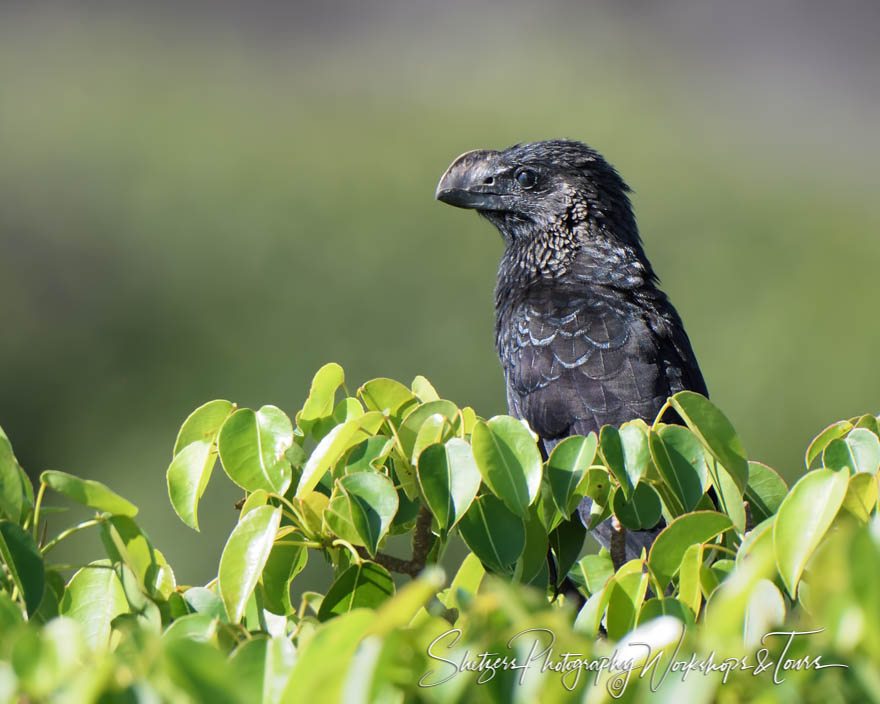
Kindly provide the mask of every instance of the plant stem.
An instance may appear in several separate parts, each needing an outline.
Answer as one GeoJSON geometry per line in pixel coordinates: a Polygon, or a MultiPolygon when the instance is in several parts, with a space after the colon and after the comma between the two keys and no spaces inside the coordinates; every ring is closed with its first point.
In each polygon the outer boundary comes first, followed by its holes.
{"type": "Polygon", "coordinates": [[[44,493],[47,485],[41,482],[35,503],[33,518],[33,535],[35,542],[39,539],[38,530],[40,509],[44,493]]]}
{"type": "Polygon", "coordinates": [[[81,530],[97,525],[101,523],[101,519],[90,519],[64,531],[57,536],[47,544],[41,548],[41,554],[45,555],[60,542],[68,537],[81,530]]]}

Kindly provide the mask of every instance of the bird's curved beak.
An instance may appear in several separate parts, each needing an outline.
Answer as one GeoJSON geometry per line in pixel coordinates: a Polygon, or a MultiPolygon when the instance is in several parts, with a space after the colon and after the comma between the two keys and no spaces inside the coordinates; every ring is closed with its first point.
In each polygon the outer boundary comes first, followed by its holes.
{"type": "Polygon", "coordinates": [[[453,161],[441,178],[435,193],[435,199],[457,207],[481,210],[507,210],[510,206],[510,196],[504,192],[501,186],[499,176],[498,152],[487,150],[474,150],[463,154],[453,161]]]}

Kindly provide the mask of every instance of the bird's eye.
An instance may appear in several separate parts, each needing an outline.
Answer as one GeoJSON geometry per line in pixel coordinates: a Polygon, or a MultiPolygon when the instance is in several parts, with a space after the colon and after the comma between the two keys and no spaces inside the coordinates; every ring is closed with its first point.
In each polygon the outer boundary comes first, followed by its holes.
{"type": "Polygon", "coordinates": [[[526,168],[522,168],[517,171],[515,175],[515,179],[520,186],[525,189],[531,189],[537,184],[537,175],[535,171],[526,168]]]}

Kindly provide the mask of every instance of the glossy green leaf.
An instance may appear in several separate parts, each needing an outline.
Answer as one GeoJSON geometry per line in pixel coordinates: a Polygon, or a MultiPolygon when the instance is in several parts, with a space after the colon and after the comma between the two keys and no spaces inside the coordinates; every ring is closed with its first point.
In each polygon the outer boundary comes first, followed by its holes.
{"type": "Polygon", "coordinates": [[[587,555],[580,559],[570,573],[576,582],[584,586],[588,593],[592,595],[603,588],[608,580],[614,573],[614,567],[608,552],[604,550],[600,553],[587,555]]]}
{"type": "Polygon", "coordinates": [[[525,527],[522,518],[508,510],[500,500],[489,493],[476,498],[459,523],[459,529],[464,540],[473,553],[491,570],[497,572],[510,572],[511,567],[523,552],[525,545],[525,527]]]}
{"type": "Polygon", "coordinates": [[[546,475],[551,489],[554,502],[557,508],[564,517],[568,518],[573,510],[571,498],[594,460],[598,446],[598,438],[595,433],[591,433],[587,436],[572,436],[564,439],[555,446],[548,459],[546,469],[546,475]]]}
{"type": "Polygon", "coordinates": [[[765,634],[772,632],[785,621],[786,609],[784,598],[774,583],[767,579],[759,579],[752,589],[745,612],[743,631],[743,640],[746,647],[757,648],[764,643],[765,634]]]}
{"type": "Polygon", "coordinates": [[[197,512],[199,501],[203,495],[215,465],[217,438],[221,428],[234,409],[234,404],[225,400],[215,400],[203,405],[192,412],[182,425],[176,440],[172,460],[166,475],[169,495],[172,505],[180,518],[193,529],[199,530],[197,512]]]}
{"type": "Polygon", "coordinates": [[[439,400],[439,396],[436,390],[429,380],[421,375],[417,375],[414,379],[411,385],[411,390],[418,398],[423,403],[427,403],[433,401],[439,400]]]}
{"type": "Polygon", "coordinates": [[[329,416],[333,413],[336,391],[344,382],[344,371],[338,363],[327,363],[318,370],[313,378],[308,396],[303,408],[297,416],[297,422],[305,429],[319,419],[329,416]]]}
{"type": "MultiPolygon", "coordinates": [[[[516,563],[514,571],[513,579],[518,582],[529,584],[538,577],[542,571],[546,571],[550,540],[538,514],[538,505],[533,505],[528,512],[524,523],[526,539],[523,551],[516,563]]],[[[583,534],[581,534],[581,544],[583,541],[583,534]]]]}
{"type": "Polygon", "coordinates": [[[865,472],[876,475],[880,466],[880,439],[872,432],[865,428],[855,428],[844,438],[832,439],[823,452],[823,466],[836,470],[848,467],[851,473],[865,472]]]}
{"type": "Polygon", "coordinates": [[[17,523],[21,517],[24,504],[24,489],[21,478],[21,468],[13,452],[11,444],[2,428],[0,428],[0,518],[4,517],[17,523]]]}
{"type": "Polygon", "coordinates": [[[501,499],[509,510],[518,516],[525,517],[527,508],[536,498],[541,483],[542,463],[540,453],[530,432],[520,421],[509,416],[495,416],[487,422],[479,422],[474,428],[472,436],[472,446],[477,465],[487,485],[497,497],[501,499]]]}
{"type": "Polygon", "coordinates": [[[399,506],[397,494],[392,484],[383,474],[358,473],[343,477],[336,483],[348,501],[352,524],[359,537],[358,544],[364,545],[371,555],[375,555],[379,544],[386,534],[399,506]]]}
{"type": "Polygon", "coordinates": [[[461,564],[448,589],[436,596],[448,609],[461,609],[472,600],[477,593],[486,573],[480,560],[474,553],[468,552],[461,564]]]}
{"type": "Polygon", "coordinates": [[[454,438],[443,444],[428,445],[419,457],[417,472],[422,492],[428,505],[435,517],[441,531],[446,531],[454,527],[470,506],[480,488],[481,476],[469,444],[458,438],[454,438]]]}
{"type": "Polygon", "coordinates": [[[242,518],[230,535],[223,550],[220,561],[218,579],[218,589],[227,611],[231,623],[238,623],[242,618],[247,602],[257,583],[270,554],[275,535],[280,525],[281,509],[268,506],[264,506],[252,510],[242,518]]]}
{"type": "MultiPolygon", "coordinates": [[[[290,598],[290,585],[294,578],[305,568],[308,557],[308,551],[305,547],[276,542],[272,547],[261,577],[263,602],[264,608],[273,613],[281,615],[289,615],[295,612],[295,608],[292,604],[290,598]]],[[[303,540],[304,536],[295,532],[285,536],[284,540],[289,541],[303,540]]]]}
{"type": "Polygon", "coordinates": [[[245,407],[236,411],[226,420],[220,432],[218,446],[220,459],[224,469],[232,481],[247,491],[263,490],[283,494],[291,482],[292,468],[285,455],[286,450],[293,444],[293,428],[287,416],[273,406],[265,406],[256,412],[245,407]]]}
{"type": "Polygon", "coordinates": [[[344,470],[346,474],[361,472],[372,472],[378,469],[393,448],[394,439],[380,435],[367,438],[352,448],[346,458],[344,470]]]}
{"type": "Polygon", "coordinates": [[[672,521],[657,537],[648,555],[648,566],[662,588],[666,586],[679,569],[683,558],[687,550],[691,545],[705,543],[732,527],[731,519],[723,514],[711,511],[698,511],[681,516],[672,521]]]}
{"type": "Polygon", "coordinates": [[[605,464],[618,482],[626,498],[630,497],[634,488],[626,468],[623,445],[619,430],[613,426],[606,425],[600,429],[599,440],[599,451],[605,464]]]}
{"type": "Polygon", "coordinates": [[[644,477],[651,461],[647,434],[649,429],[646,423],[639,418],[625,423],[620,427],[619,432],[622,449],[625,470],[633,487],[644,477]]]}
{"type": "Polygon", "coordinates": [[[641,625],[646,623],[661,616],[671,616],[682,622],[688,627],[693,626],[694,622],[694,617],[688,606],[684,604],[681,600],[674,598],[651,598],[643,603],[638,616],[637,625],[641,625]]]}
{"type": "Polygon", "coordinates": [[[375,623],[375,613],[368,609],[357,609],[323,623],[315,632],[308,646],[299,655],[281,699],[282,702],[340,702],[343,680],[338,674],[346,669],[359,644],[375,623]]]}
{"type": "Polygon", "coordinates": [[[657,469],[665,484],[671,490],[676,501],[675,509],[676,513],[685,513],[694,509],[704,492],[704,481],[701,481],[700,470],[705,474],[705,461],[702,449],[696,437],[685,428],[670,425],[662,428],[660,432],[649,431],[649,445],[652,458],[657,469]]]}
{"type": "Polygon", "coordinates": [[[557,584],[561,584],[580,555],[586,534],[586,528],[576,515],[572,520],[564,521],[549,535],[549,542],[555,558],[557,569],[557,584]]]}
{"type": "Polygon", "coordinates": [[[662,512],[662,504],[659,496],[653,487],[644,482],[638,482],[628,501],[621,487],[616,490],[613,499],[613,510],[623,526],[631,530],[645,530],[655,527],[660,520],[662,512]]]}
{"type": "Polygon", "coordinates": [[[215,439],[225,421],[231,414],[236,405],[226,400],[215,400],[204,404],[196,409],[186,418],[177,435],[172,455],[175,456],[193,442],[210,441],[215,439]]]}
{"type": "Polygon", "coordinates": [[[229,664],[235,678],[251,697],[251,701],[266,704],[279,701],[296,658],[294,646],[286,637],[254,638],[239,645],[229,657],[229,664]]]}
{"type": "Polygon", "coordinates": [[[77,502],[97,510],[119,515],[132,516],[138,514],[138,508],[133,504],[117,494],[103,484],[93,480],[84,480],[64,472],[51,470],[42,472],[39,480],[52,489],[67,496],[77,502]]]}
{"type": "Polygon", "coordinates": [[[415,406],[406,414],[397,431],[404,454],[409,457],[415,462],[413,451],[416,439],[420,429],[427,419],[437,415],[448,420],[452,424],[458,414],[458,408],[454,403],[444,400],[437,400],[415,406]]]}
{"type": "Polygon", "coordinates": [[[357,608],[365,608],[374,609],[394,594],[394,584],[390,574],[385,568],[375,563],[365,561],[353,565],[343,572],[333,583],[323,600],[317,617],[321,621],[352,611],[357,608]]]}
{"type": "Polygon", "coordinates": [[[225,606],[219,595],[212,591],[203,587],[192,587],[182,594],[185,601],[189,608],[196,613],[204,615],[211,619],[218,619],[219,621],[228,622],[228,617],[225,606]]]}
{"type": "Polygon", "coordinates": [[[745,450],[731,423],[721,411],[704,396],[690,391],[681,391],[670,398],[670,404],[678,413],[691,430],[733,479],[742,493],[748,481],[748,468],[745,450]]]}
{"type": "Polygon", "coordinates": [[[100,560],[76,572],[67,586],[60,607],[60,614],[76,621],[81,625],[86,641],[92,649],[102,649],[108,647],[111,630],[111,623],[116,616],[128,612],[129,608],[121,582],[107,560],[100,560]]]}
{"type": "Polygon", "coordinates": [[[683,555],[679,572],[679,582],[678,599],[687,606],[695,616],[699,614],[702,598],[700,572],[703,566],[703,554],[704,546],[700,544],[695,544],[688,547],[683,555]]]}
{"type": "Polygon", "coordinates": [[[39,549],[30,534],[23,530],[18,524],[8,520],[0,520],[0,555],[15,585],[23,596],[27,613],[32,614],[38,609],[43,596],[45,581],[45,570],[43,560],[39,549]]]}
{"type": "Polygon", "coordinates": [[[853,424],[848,421],[838,421],[825,428],[822,432],[813,439],[806,451],[805,456],[805,466],[809,470],[816,458],[820,456],[831,441],[836,438],[840,438],[844,436],[853,428],[853,424]]]}
{"type": "Polygon", "coordinates": [[[613,640],[619,640],[635,626],[636,620],[647,592],[649,578],[647,573],[634,572],[629,574],[615,575],[609,582],[606,588],[608,595],[608,607],[605,624],[608,637],[613,640]]]}
{"type": "Polygon", "coordinates": [[[775,514],[788,492],[788,487],[785,482],[777,472],[768,466],[759,462],[749,461],[749,480],[744,497],[749,501],[753,522],[758,523],[775,514]]]}
{"type": "Polygon", "coordinates": [[[419,403],[419,399],[405,386],[394,380],[385,378],[377,378],[366,383],[358,389],[358,394],[362,399],[367,409],[387,414],[397,426],[410,410],[419,403]]]}
{"type": "Polygon", "coordinates": [[[452,438],[454,430],[452,425],[448,419],[440,414],[435,414],[430,416],[421,424],[413,445],[411,452],[412,463],[417,465],[422,452],[427,447],[434,444],[442,444],[452,438]]]}
{"type": "Polygon", "coordinates": [[[862,521],[867,523],[878,500],[878,475],[861,472],[850,477],[843,503],[844,508],[862,521]]]}
{"type": "Polygon", "coordinates": [[[296,491],[296,497],[302,499],[311,493],[329,469],[339,461],[347,451],[375,433],[385,420],[379,412],[371,412],[336,426],[322,438],[309,457],[303,469],[296,491]]]}
{"type": "Polygon", "coordinates": [[[729,516],[737,531],[741,533],[745,532],[747,520],[743,498],[743,492],[733,477],[721,467],[710,456],[708,464],[713,483],[716,489],[716,493],[720,498],[723,511],[729,516]]]}
{"type": "Polygon", "coordinates": [[[774,524],[773,540],[779,573],[790,595],[795,599],[797,585],[805,565],[836,515],[844,499],[847,490],[849,475],[845,472],[839,472],[829,469],[820,469],[809,472],[798,481],[780,506],[774,524]]]}
{"type": "Polygon", "coordinates": [[[350,397],[345,397],[336,406],[333,412],[332,417],[334,425],[345,422],[349,420],[361,417],[366,412],[358,399],[350,397]]]}

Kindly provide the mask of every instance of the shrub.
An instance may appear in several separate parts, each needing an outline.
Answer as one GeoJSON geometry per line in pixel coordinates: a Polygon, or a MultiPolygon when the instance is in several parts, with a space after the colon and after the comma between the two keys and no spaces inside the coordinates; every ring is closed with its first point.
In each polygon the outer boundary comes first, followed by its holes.
{"type": "Polygon", "coordinates": [[[805,452],[806,472],[790,490],[773,469],[749,459],[725,415],[703,396],[684,391],[667,400],[686,426],[635,421],[562,441],[545,460],[528,425],[507,415],[485,419],[443,398],[420,376],[409,387],[389,379],[373,379],[350,394],[338,364],[320,368],[294,421],[274,405],[251,410],[220,399],[199,407],[184,421],[166,476],[171,503],[183,522],[197,531],[199,504],[218,458],[227,476],[244,491],[238,522],[226,542],[215,579],[205,586],[178,586],[173,569],[136,523],[137,507],[104,485],[57,471],[43,472],[36,492],[0,430],[0,630],[0,700],[61,701],[349,702],[624,701],[724,700],[864,701],[880,692],[880,591],[880,522],[877,515],[880,446],[878,418],[868,415],[836,423],[818,435],[805,452]],[[585,495],[592,499],[591,527],[613,516],[622,531],[650,528],[663,516],[667,524],[649,551],[626,563],[616,551],[582,555],[586,531],[574,510],[585,495]],[[66,579],[50,552],[70,534],[97,529],[106,553],[66,579]],[[95,510],[95,516],[48,539],[43,535],[47,488],[95,510]],[[305,592],[296,604],[290,587],[310,558],[329,561],[335,577],[324,593],[305,592]],[[439,564],[458,536],[469,549],[449,584],[439,564]],[[412,552],[401,556],[388,547],[394,535],[410,535],[412,552]]]}

